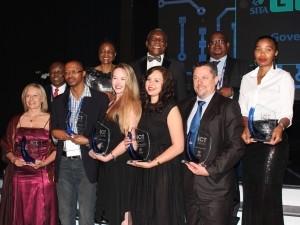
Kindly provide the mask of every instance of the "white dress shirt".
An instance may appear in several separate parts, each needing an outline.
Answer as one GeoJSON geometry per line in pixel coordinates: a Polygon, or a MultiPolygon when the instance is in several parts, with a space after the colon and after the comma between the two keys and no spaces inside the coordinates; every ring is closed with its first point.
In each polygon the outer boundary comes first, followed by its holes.
{"type": "Polygon", "coordinates": [[[202,107],[202,112],[201,119],[204,114],[206,109],[212,98],[215,93],[214,91],[213,93],[206,98],[204,99],[200,99],[197,95],[197,98],[194,105],[192,110],[188,118],[187,123],[187,134],[188,134],[190,127],[191,122],[193,118],[196,113],[198,106],[198,101],[205,101],[205,103],[202,107]]]}
{"type": "MultiPolygon", "coordinates": [[[[156,60],[152,60],[154,61],[149,62],[147,58],[147,70],[152,67],[157,66],[161,66],[163,62],[164,56],[164,54],[160,55],[161,57],[161,61],[159,62],[156,60]]],[[[147,56],[150,56],[149,52],[148,54],[147,52],[147,56]]]]}
{"type": "Polygon", "coordinates": [[[262,106],[270,110],[275,112],[275,118],[269,118],[272,119],[277,119],[278,121],[282,118],[287,117],[290,121],[290,126],[292,122],[293,114],[293,109],[295,89],[294,80],[288,72],[279,68],[273,69],[273,66],[262,79],[259,85],[257,84],[258,66],[257,68],[248,73],[243,76],[241,83],[240,91],[239,102],[241,109],[242,115],[248,118],[249,111],[251,107],[255,107],[258,105],[262,106]]]}

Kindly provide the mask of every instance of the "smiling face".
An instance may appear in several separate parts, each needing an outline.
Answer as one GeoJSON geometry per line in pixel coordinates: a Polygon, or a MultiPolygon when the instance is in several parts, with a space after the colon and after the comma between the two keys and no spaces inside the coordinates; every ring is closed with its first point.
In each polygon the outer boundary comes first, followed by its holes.
{"type": "Polygon", "coordinates": [[[112,87],[116,94],[118,96],[122,95],[125,89],[126,85],[126,75],[122,68],[117,68],[113,71],[112,78],[112,87]]]}
{"type": "Polygon", "coordinates": [[[65,83],[64,74],[64,64],[59,62],[52,63],[49,69],[49,77],[50,81],[55,87],[59,87],[63,85],[65,83]]]}
{"type": "Polygon", "coordinates": [[[145,44],[148,49],[149,54],[153,56],[158,56],[164,54],[168,45],[167,40],[166,34],[161,30],[156,30],[158,29],[151,31],[145,44]]]}
{"type": "Polygon", "coordinates": [[[277,56],[278,52],[277,48],[273,40],[272,40],[268,38],[264,38],[257,41],[254,52],[254,56],[257,64],[261,67],[270,67],[273,65],[273,61],[276,56],[277,56]]]}
{"type": "Polygon", "coordinates": [[[25,102],[28,109],[39,109],[41,108],[42,100],[43,102],[41,91],[37,88],[32,86],[28,88],[26,93],[25,94],[25,102]]]}
{"type": "Polygon", "coordinates": [[[155,70],[148,76],[146,81],[145,83],[145,87],[146,91],[151,98],[151,103],[154,103],[158,101],[160,92],[162,91],[163,82],[164,82],[162,73],[158,70],[155,70]]]}
{"type": "Polygon", "coordinates": [[[83,68],[82,64],[76,61],[71,61],[67,63],[66,62],[64,76],[67,84],[71,87],[79,86],[80,85],[84,84],[84,78],[86,74],[86,73],[83,68]]]}
{"type": "Polygon", "coordinates": [[[195,67],[194,71],[193,72],[193,86],[196,93],[201,99],[203,99],[207,97],[215,91],[216,84],[218,83],[218,77],[212,73],[212,69],[208,66],[205,65],[200,67],[195,67]]]}
{"type": "Polygon", "coordinates": [[[226,55],[227,55],[230,45],[229,41],[228,43],[225,36],[223,33],[221,33],[217,32],[212,34],[208,42],[208,48],[209,54],[211,57],[215,59],[219,59],[226,55]]]}
{"type": "Polygon", "coordinates": [[[104,42],[99,48],[98,52],[98,56],[101,63],[104,64],[110,64],[114,61],[116,56],[116,52],[115,48],[113,44],[109,42],[104,42]]]}

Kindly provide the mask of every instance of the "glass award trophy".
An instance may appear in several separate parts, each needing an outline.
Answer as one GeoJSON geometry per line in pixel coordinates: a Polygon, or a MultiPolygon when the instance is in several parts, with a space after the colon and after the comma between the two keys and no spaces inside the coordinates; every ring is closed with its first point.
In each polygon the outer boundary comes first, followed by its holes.
{"type": "Polygon", "coordinates": [[[255,107],[251,107],[248,117],[248,127],[252,138],[256,141],[262,142],[266,142],[270,141],[273,131],[277,124],[276,116],[275,112],[268,109],[260,105],[256,105],[255,107]]]}
{"type": "Polygon", "coordinates": [[[35,163],[35,159],[29,155],[29,154],[26,148],[26,138],[27,137],[23,136],[21,142],[21,154],[26,163],[35,163]]]}
{"type": "Polygon", "coordinates": [[[92,148],[95,153],[99,154],[106,155],[110,141],[110,129],[101,123],[100,122],[96,122],[98,123],[94,126],[90,140],[90,147],[92,148]]]}
{"type": "Polygon", "coordinates": [[[185,153],[186,154],[186,158],[188,162],[194,162],[198,164],[206,161],[210,154],[211,150],[212,139],[209,135],[204,132],[200,130],[197,135],[196,139],[195,144],[193,143],[192,138],[190,134],[188,134],[187,139],[187,145],[185,153]]]}
{"type": "Polygon", "coordinates": [[[131,141],[131,142],[127,150],[128,150],[129,155],[132,160],[145,161],[149,161],[148,156],[149,158],[150,148],[150,140],[148,132],[136,128],[132,128],[127,134],[131,141]]]}

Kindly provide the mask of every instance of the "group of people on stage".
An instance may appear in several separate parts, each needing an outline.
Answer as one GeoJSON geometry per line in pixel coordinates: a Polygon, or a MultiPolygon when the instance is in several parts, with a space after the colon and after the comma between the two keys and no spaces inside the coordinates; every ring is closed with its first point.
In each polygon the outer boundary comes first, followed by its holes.
{"type": "Polygon", "coordinates": [[[224,33],[219,31],[212,33],[207,41],[208,59],[193,66],[192,77],[194,96],[188,97],[184,64],[166,55],[168,44],[167,35],[164,30],[157,28],[149,32],[146,41],[147,55],[130,63],[114,63],[117,52],[113,42],[104,39],[98,50],[100,65],[86,68],[79,60],[52,63],[49,68],[50,85],[44,86],[32,82],[24,88],[21,97],[24,111],[12,117],[5,134],[1,139],[2,158],[7,164],[1,195],[0,212],[0,223],[4,225],[58,225],[75,225],[78,219],[80,225],[92,225],[96,223],[115,225],[231,225],[239,223],[238,211],[240,206],[239,173],[242,173],[243,196],[242,225],[283,225],[282,190],[283,181],[288,161],[288,139],[285,129],[292,125],[294,97],[294,81],[290,73],[277,67],[278,46],[276,40],[270,36],[259,36],[254,44],[254,59],[256,67],[251,69],[248,61],[231,58],[228,54],[230,43],[224,33]],[[262,106],[272,112],[267,118],[260,118],[258,122],[264,122],[266,127],[260,130],[255,127],[254,114],[262,106]],[[268,129],[268,137],[264,139],[257,138],[257,133],[263,133],[268,129]]]}

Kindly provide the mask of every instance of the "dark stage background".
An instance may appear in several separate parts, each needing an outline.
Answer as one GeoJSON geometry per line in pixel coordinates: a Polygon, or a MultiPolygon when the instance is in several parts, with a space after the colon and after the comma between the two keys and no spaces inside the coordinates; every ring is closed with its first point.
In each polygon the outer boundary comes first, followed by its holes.
{"type": "MultiPolygon", "coordinates": [[[[248,0],[228,0],[224,1],[216,0],[205,1],[201,0],[188,1],[162,0],[48,0],[31,0],[23,1],[12,0],[6,3],[6,7],[1,7],[1,68],[2,81],[0,135],[4,134],[8,122],[11,116],[22,111],[20,95],[22,90],[27,83],[36,82],[46,84],[49,80],[40,78],[42,74],[46,73],[50,64],[54,61],[59,60],[66,61],[72,59],[79,59],[87,66],[98,65],[98,45],[105,38],[109,38],[115,42],[117,47],[117,55],[116,62],[129,62],[136,58],[143,56],[146,52],[145,42],[147,34],[150,30],[159,26],[166,30],[168,35],[168,54],[186,63],[188,78],[193,64],[197,61],[206,59],[206,43],[207,35],[218,28],[228,34],[232,47],[230,54],[234,57],[237,57],[252,61],[253,57],[252,51],[255,38],[263,34],[279,33],[279,61],[286,70],[290,71],[296,82],[299,86],[300,66],[300,56],[297,51],[300,47],[299,27],[295,24],[300,20],[299,7],[299,0],[289,0],[283,1],[289,6],[274,7],[275,0],[258,1],[248,0]],[[284,9],[284,12],[271,12],[271,2],[273,5],[272,10],[284,9]]],[[[290,133],[291,151],[291,169],[296,172],[300,166],[299,132],[300,126],[300,96],[295,103],[295,113],[292,127],[286,130],[290,133]]],[[[290,183],[294,182],[295,175],[289,174],[293,181],[286,181],[290,183]]],[[[190,78],[187,84],[190,88],[190,78]]]]}

